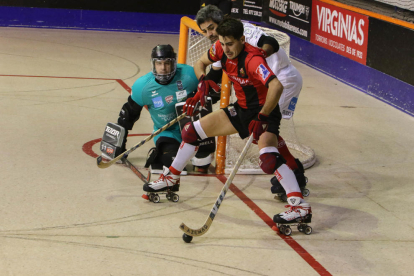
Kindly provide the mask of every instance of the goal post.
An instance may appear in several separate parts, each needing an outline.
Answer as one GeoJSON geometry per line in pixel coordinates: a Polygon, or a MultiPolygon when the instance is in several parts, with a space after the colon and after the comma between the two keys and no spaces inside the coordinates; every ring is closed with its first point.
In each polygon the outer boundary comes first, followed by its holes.
{"type": "MultiPolygon", "coordinates": [[[[192,30],[200,35],[199,40],[204,42],[209,40],[201,36],[201,31],[195,21],[188,17],[182,17],[180,25],[179,47],[178,52],[178,63],[183,64],[189,64],[193,66],[197,59],[187,62],[187,54],[196,43],[190,44],[189,46],[189,37],[191,36],[192,30]]],[[[217,136],[216,161],[216,174],[224,174],[225,170],[226,150],[226,136],[217,136]]],[[[230,101],[231,82],[227,75],[223,72],[221,87],[220,104],[220,108],[224,108],[228,106],[230,101]]],[[[211,44],[204,43],[205,46],[199,48],[205,50],[204,53],[210,48],[211,44]]],[[[201,52],[199,58],[202,54],[201,52]]]]}
{"type": "MultiPolygon", "coordinates": [[[[179,45],[178,54],[178,63],[194,66],[195,63],[212,45],[211,41],[203,36],[201,31],[194,20],[188,17],[182,17],[180,25],[179,45]]],[[[237,134],[233,135],[217,137],[216,162],[216,174],[230,173],[245,143],[237,134]]],[[[306,169],[312,166],[316,161],[315,152],[311,148],[300,143],[296,135],[293,118],[288,120],[282,119],[280,132],[286,143],[293,155],[301,161],[306,169]]],[[[238,171],[239,174],[263,174],[259,164],[259,153],[257,145],[253,145],[249,150],[245,158],[238,171]]],[[[233,92],[231,83],[227,75],[223,72],[221,96],[220,104],[213,106],[213,110],[227,107],[230,102],[235,102],[235,97],[233,92]]],[[[278,42],[281,48],[283,48],[288,56],[290,52],[290,37],[285,33],[276,30],[260,27],[267,35],[274,37],[278,42]]]]}

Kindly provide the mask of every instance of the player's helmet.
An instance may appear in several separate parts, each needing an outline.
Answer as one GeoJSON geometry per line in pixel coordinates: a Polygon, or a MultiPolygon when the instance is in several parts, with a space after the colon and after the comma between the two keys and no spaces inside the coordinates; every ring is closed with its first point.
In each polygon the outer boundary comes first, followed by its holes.
{"type": "Polygon", "coordinates": [[[157,46],[153,48],[151,56],[152,71],[155,77],[158,81],[159,83],[164,84],[168,83],[174,76],[176,72],[177,66],[177,61],[176,54],[172,46],[168,44],[169,45],[157,45],[157,46]],[[155,62],[158,60],[167,60],[171,61],[171,69],[170,73],[164,74],[158,74],[155,67],[155,62]]]}

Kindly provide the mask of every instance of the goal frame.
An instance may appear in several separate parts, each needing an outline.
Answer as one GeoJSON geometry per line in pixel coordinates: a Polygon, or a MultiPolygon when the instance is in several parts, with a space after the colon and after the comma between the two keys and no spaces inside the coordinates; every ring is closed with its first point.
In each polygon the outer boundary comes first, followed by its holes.
{"type": "MultiPolygon", "coordinates": [[[[189,30],[190,28],[200,33],[203,33],[194,20],[186,16],[181,18],[180,27],[179,43],[178,54],[178,63],[182,64],[186,64],[187,58],[187,48],[189,36],[189,30]]],[[[217,138],[216,157],[216,174],[225,174],[226,147],[226,136],[220,136],[217,138]]],[[[226,73],[223,72],[221,87],[220,104],[220,108],[224,108],[228,106],[230,101],[231,86],[231,82],[226,73]]]]}

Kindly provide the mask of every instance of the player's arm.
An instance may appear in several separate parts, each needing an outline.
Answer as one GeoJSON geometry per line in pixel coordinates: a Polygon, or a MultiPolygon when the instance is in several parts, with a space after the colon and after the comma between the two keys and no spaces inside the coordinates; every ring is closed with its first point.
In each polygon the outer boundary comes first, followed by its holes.
{"type": "Polygon", "coordinates": [[[262,35],[259,40],[257,44],[258,48],[259,47],[266,52],[266,56],[269,56],[276,52],[278,52],[280,46],[279,45],[278,41],[274,38],[270,36],[264,35],[262,35]]]}
{"type": "Polygon", "coordinates": [[[205,52],[196,63],[194,66],[194,70],[197,78],[199,78],[203,75],[206,75],[206,70],[207,66],[208,66],[214,62],[210,60],[208,56],[208,52],[205,52]]]}
{"type": "Polygon", "coordinates": [[[132,130],[132,128],[134,124],[139,118],[143,107],[138,104],[133,100],[131,96],[129,96],[127,101],[122,107],[120,111],[118,120],[118,124],[125,128],[127,130],[132,130]]]}
{"type": "Polygon", "coordinates": [[[260,113],[265,115],[269,115],[277,105],[281,96],[283,91],[283,87],[279,80],[277,78],[273,78],[268,84],[268,90],[265,103],[260,112],[260,113]]]}

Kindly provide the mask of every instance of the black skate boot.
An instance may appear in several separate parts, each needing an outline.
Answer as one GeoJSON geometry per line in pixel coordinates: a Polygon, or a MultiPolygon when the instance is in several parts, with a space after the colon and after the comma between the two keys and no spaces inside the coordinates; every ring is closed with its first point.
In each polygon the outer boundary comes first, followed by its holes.
{"type": "MultiPolygon", "coordinates": [[[[296,179],[298,183],[303,196],[305,197],[309,196],[310,192],[309,189],[305,188],[307,184],[308,180],[306,176],[304,174],[304,169],[302,163],[297,159],[295,159],[296,163],[299,167],[293,171],[295,175],[296,179]]],[[[275,194],[275,199],[277,199],[283,202],[287,202],[287,198],[286,193],[284,189],[276,177],[273,177],[270,181],[272,185],[271,190],[272,193],[275,194]]]]}
{"type": "Polygon", "coordinates": [[[164,167],[163,173],[161,174],[159,179],[155,181],[151,182],[147,184],[144,184],[143,189],[148,194],[144,194],[142,197],[155,203],[157,203],[161,200],[159,194],[166,194],[166,197],[169,201],[178,202],[179,198],[178,194],[174,193],[179,191],[180,181],[180,176],[175,175],[171,173],[167,167],[164,167]]]}

